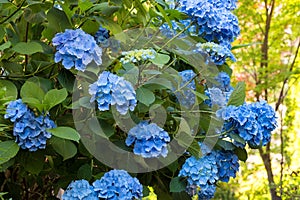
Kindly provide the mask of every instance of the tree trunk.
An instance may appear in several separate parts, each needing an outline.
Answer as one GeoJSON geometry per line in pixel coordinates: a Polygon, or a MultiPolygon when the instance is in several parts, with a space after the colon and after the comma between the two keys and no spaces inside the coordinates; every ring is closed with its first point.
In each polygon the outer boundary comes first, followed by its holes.
{"type": "Polygon", "coordinates": [[[269,148],[270,150],[270,144],[269,142],[266,148],[266,152],[265,153],[261,147],[259,150],[259,152],[264,164],[267,174],[268,178],[269,186],[270,191],[272,200],[281,200],[281,197],[277,195],[276,190],[276,185],[274,181],[274,176],[273,176],[271,160],[270,155],[269,148]]]}

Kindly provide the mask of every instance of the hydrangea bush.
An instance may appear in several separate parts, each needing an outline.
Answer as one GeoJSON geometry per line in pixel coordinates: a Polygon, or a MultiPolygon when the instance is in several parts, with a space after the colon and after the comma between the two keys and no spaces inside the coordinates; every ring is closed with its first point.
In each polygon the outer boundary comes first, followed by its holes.
{"type": "Polygon", "coordinates": [[[267,145],[277,124],[275,111],[265,100],[249,103],[245,97],[245,83],[231,84],[232,71],[228,65],[235,60],[231,44],[239,35],[238,19],[232,12],[236,7],[236,0],[180,0],[176,1],[127,1],[93,2],[79,1],[33,2],[29,1],[0,3],[0,14],[4,17],[0,24],[0,115],[0,197],[16,199],[122,199],[212,199],[219,183],[235,178],[239,170],[239,162],[247,159],[246,147],[257,148],[267,145]],[[109,155],[107,160],[102,159],[105,154],[109,155]],[[214,142],[207,144],[207,138],[214,142]]]}

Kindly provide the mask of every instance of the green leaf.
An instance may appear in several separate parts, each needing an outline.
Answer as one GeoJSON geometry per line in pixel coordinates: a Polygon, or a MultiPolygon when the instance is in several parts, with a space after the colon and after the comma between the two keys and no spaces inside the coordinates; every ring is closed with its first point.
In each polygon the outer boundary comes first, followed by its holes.
{"type": "Polygon", "coordinates": [[[258,45],[256,44],[260,45],[263,43],[259,42],[251,42],[253,43],[244,44],[236,45],[231,48],[231,50],[237,49],[250,46],[254,45],[258,45]]]}
{"type": "Polygon", "coordinates": [[[0,172],[3,172],[10,167],[14,165],[15,161],[15,158],[11,159],[8,161],[0,165],[0,172]]]}
{"type": "Polygon", "coordinates": [[[56,8],[52,8],[48,11],[47,15],[47,19],[49,24],[47,28],[43,33],[44,36],[50,40],[53,38],[54,34],[60,32],[64,32],[66,28],[67,29],[72,29],[72,26],[65,12],[60,10],[56,8]]]}
{"type": "Polygon", "coordinates": [[[28,106],[32,108],[36,108],[41,112],[45,111],[44,110],[44,104],[41,103],[38,99],[29,97],[25,97],[21,99],[23,100],[22,101],[27,104],[30,105],[28,106]]]}
{"type": "Polygon", "coordinates": [[[198,159],[202,156],[202,153],[199,145],[197,141],[195,140],[193,140],[192,144],[189,146],[188,151],[189,152],[195,157],[198,159]]]}
{"type": "Polygon", "coordinates": [[[146,105],[147,106],[148,106],[155,101],[155,96],[153,92],[148,89],[144,87],[141,87],[137,89],[136,93],[136,97],[138,101],[146,105]]]}
{"type": "Polygon", "coordinates": [[[32,82],[28,81],[26,81],[22,87],[21,89],[21,93],[20,94],[22,98],[33,98],[39,100],[39,102],[42,102],[43,98],[44,100],[45,93],[38,85],[32,82]]]}
{"type": "Polygon", "coordinates": [[[91,180],[92,176],[92,169],[90,165],[89,164],[85,164],[83,165],[78,169],[77,174],[77,178],[80,179],[84,179],[88,181],[91,180]]]}
{"type": "Polygon", "coordinates": [[[42,89],[45,93],[49,91],[52,87],[53,89],[53,85],[52,82],[48,79],[36,76],[30,78],[26,81],[28,82],[32,82],[34,83],[42,89]]]}
{"type": "Polygon", "coordinates": [[[181,178],[179,177],[176,177],[172,178],[172,179],[170,183],[170,192],[180,192],[185,191],[186,187],[186,186],[183,181],[180,181],[181,178]]]}
{"type": "Polygon", "coordinates": [[[72,140],[78,142],[79,142],[80,138],[80,134],[74,129],[73,128],[60,126],[61,127],[57,127],[52,129],[48,129],[48,132],[50,132],[55,136],[59,138],[65,139],[68,140],[72,140]]]}
{"type": "Polygon", "coordinates": [[[64,88],[59,90],[57,89],[53,89],[49,91],[48,91],[44,97],[43,102],[45,104],[46,110],[50,110],[50,109],[64,101],[67,98],[68,94],[66,89],[64,88]]]}
{"type": "Polygon", "coordinates": [[[20,147],[19,147],[15,141],[11,140],[8,141],[0,142],[0,165],[1,165],[6,162],[10,160],[11,158],[15,157],[18,152],[20,147]]]}
{"type": "Polygon", "coordinates": [[[10,48],[11,44],[11,42],[9,41],[7,42],[3,43],[5,44],[0,45],[0,51],[4,51],[6,49],[10,48]]]}
{"type": "MultiPolygon", "coordinates": [[[[0,26],[0,42],[1,42],[6,34],[6,32],[3,26],[0,26]]],[[[1,49],[0,48],[0,50],[1,50],[1,49]]]]}
{"type": "Polygon", "coordinates": [[[99,12],[101,12],[103,15],[110,16],[115,12],[119,10],[122,7],[118,6],[112,6],[108,4],[110,3],[106,2],[102,2],[104,3],[96,4],[87,12],[90,14],[96,11],[99,12]]]}
{"type": "Polygon", "coordinates": [[[18,94],[17,88],[16,87],[13,82],[6,80],[0,80],[0,88],[5,88],[5,92],[4,96],[7,97],[11,97],[12,99],[16,99],[18,94]]]}
{"type": "Polygon", "coordinates": [[[63,160],[66,160],[75,156],[77,152],[77,149],[73,142],[72,142],[69,140],[67,140],[59,138],[53,136],[50,140],[49,142],[57,153],[60,154],[63,158],[63,160]]]}
{"type": "Polygon", "coordinates": [[[237,156],[238,156],[239,160],[246,162],[245,161],[247,160],[248,156],[247,151],[245,149],[241,148],[236,148],[234,151],[237,156]]]}
{"type": "Polygon", "coordinates": [[[165,54],[158,53],[153,60],[151,60],[152,63],[157,65],[157,66],[161,68],[162,67],[169,62],[170,58],[170,56],[165,54]]]}
{"type": "Polygon", "coordinates": [[[26,152],[26,153],[21,155],[21,163],[25,169],[27,171],[33,174],[39,174],[42,170],[45,163],[45,158],[43,152],[39,151],[35,152],[26,152]]]}
{"type": "Polygon", "coordinates": [[[237,142],[241,143],[242,144],[246,144],[246,141],[241,137],[237,134],[232,133],[231,135],[230,133],[230,138],[231,138],[237,142]]]}
{"type": "Polygon", "coordinates": [[[78,5],[81,11],[84,12],[90,8],[93,7],[93,3],[91,1],[85,0],[79,0],[78,5]]]}
{"type": "Polygon", "coordinates": [[[193,90],[189,90],[192,92],[203,101],[209,99],[209,97],[204,94],[198,92],[193,90]]]}
{"type": "Polygon", "coordinates": [[[234,150],[236,148],[231,142],[223,140],[220,140],[216,143],[225,150],[234,150]]]}
{"type": "Polygon", "coordinates": [[[231,105],[238,106],[243,105],[245,101],[245,95],[246,97],[245,89],[246,87],[245,82],[239,82],[236,86],[229,99],[227,105],[231,105]]]}
{"type": "Polygon", "coordinates": [[[43,48],[42,45],[37,42],[32,41],[30,42],[20,42],[15,45],[12,49],[16,52],[22,54],[29,55],[39,52],[43,52],[43,48]]]}
{"type": "Polygon", "coordinates": [[[160,89],[171,89],[173,88],[172,85],[171,81],[168,80],[164,78],[154,78],[144,83],[143,84],[143,85],[149,87],[147,88],[151,90],[160,89]]]}

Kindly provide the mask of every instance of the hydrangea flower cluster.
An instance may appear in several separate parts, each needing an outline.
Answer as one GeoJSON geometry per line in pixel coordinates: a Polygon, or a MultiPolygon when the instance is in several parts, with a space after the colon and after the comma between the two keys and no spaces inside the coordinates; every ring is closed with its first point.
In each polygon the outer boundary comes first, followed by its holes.
{"type": "Polygon", "coordinates": [[[126,81],[123,77],[120,77],[107,71],[104,71],[99,75],[98,80],[89,86],[89,92],[92,96],[90,102],[94,102],[96,100],[98,104],[98,110],[103,111],[109,110],[110,105],[115,105],[117,110],[120,114],[125,115],[129,110],[133,111],[135,107],[137,102],[136,97],[136,93],[133,87],[130,82],[126,81]]]}
{"type": "Polygon", "coordinates": [[[239,169],[238,157],[234,153],[233,151],[218,150],[214,150],[210,151],[205,144],[199,143],[204,156],[198,159],[193,156],[187,159],[183,165],[179,173],[178,177],[186,177],[188,182],[187,189],[188,194],[192,196],[198,192],[198,199],[209,199],[213,198],[215,192],[216,186],[217,181],[229,182],[228,181],[230,177],[235,177],[236,173],[239,169]]]}
{"type": "Polygon", "coordinates": [[[157,53],[156,52],[154,49],[137,49],[130,51],[126,51],[122,52],[122,56],[125,56],[120,59],[120,61],[123,65],[124,64],[132,62],[133,63],[138,63],[143,61],[147,61],[155,58],[157,53]]]}
{"type": "Polygon", "coordinates": [[[231,95],[227,93],[222,91],[222,90],[216,87],[211,87],[213,88],[207,88],[209,89],[205,90],[205,95],[210,99],[207,99],[203,102],[206,104],[210,107],[217,105],[218,107],[222,107],[226,106],[230,96],[231,95]]]}
{"type": "Polygon", "coordinates": [[[102,54],[102,50],[96,43],[94,37],[86,33],[80,29],[73,30],[67,29],[62,33],[57,33],[52,40],[53,45],[56,46],[56,51],[54,59],[56,63],[62,61],[62,65],[67,69],[71,69],[74,65],[77,70],[81,71],[85,70],[87,65],[94,61],[98,65],[102,64],[102,60],[101,58],[102,54]]]}
{"type": "Polygon", "coordinates": [[[176,96],[180,104],[188,108],[192,107],[195,104],[196,98],[195,94],[191,91],[195,91],[196,89],[196,85],[194,79],[196,75],[193,71],[194,70],[186,70],[179,72],[180,77],[181,75],[182,80],[180,83],[179,88],[180,86],[181,90],[175,93],[176,96]]]}
{"type": "Polygon", "coordinates": [[[220,72],[215,78],[215,80],[219,83],[216,85],[214,84],[212,88],[209,88],[205,90],[205,94],[210,98],[204,101],[207,105],[211,107],[214,105],[219,105],[217,106],[222,107],[226,106],[232,92],[233,92],[233,88],[230,84],[230,78],[228,74],[224,72],[220,72]]]}
{"type": "Polygon", "coordinates": [[[227,92],[232,92],[233,90],[233,88],[230,83],[230,79],[229,75],[225,72],[221,72],[218,74],[219,75],[215,77],[215,79],[219,84],[218,86],[222,91],[227,92]]]}
{"type": "Polygon", "coordinates": [[[178,10],[186,14],[191,18],[194,23],[198,25],[199,29],[198,35],[204,37],[208,42],[216,41],[220,44],[227,47],[231,50],[231,42],[233,42],[235,38],[239,35],[240,31],[237,18],[234,14],[229,11],[236,6],[233,6],[235,2],[231,1],[228,3],[222,4],[225,2],[221,1],[216,2],[211,0],[179,0],[180,5],[182,5],[178,7],[178,10]]]}
{"type": "Polygon", "coordinates": [[[97,44],[103,47],[108,47],[110,44],[109,40],[108,40],[110,36],[109,33],[109,31],[101,26],[100,26],[98,30],[95,34],[94,37],[97,44]]]}
{"type": "Polygon", "coordinates": [[[226,59],[226,58],[230,58],[231,60],[235,62],[236,60],[234,56],[229,49],[225,46],[220,45],[213,42],[207,42],[205,43],[199,43],[195,46],[198,48],[194,51],[199,52],[204,52],[208,53],[212,61],[217,65],[222,65],[225,63],[226,59]]]}
{"type": "Polygon", "coordinates": [[[97,194],[94,190],[93,186],[91,186],[87,180],[78,180],[71,182],[62,196],[62,200],[98,200],[97,194]]]}
{"type": "MultiPolygon", "coordinates": [[[[231,105],[225,108],[221,109],[216,113],[218,117],[222,118],[225,122],[224,126],[226,130],[233,129],[230,134],[237,134],[248,143],[250,147],[254,148],[261,145],[265,146],[270,140],[271,136],[271,132],[275,129],[277,125],[276,118],[276,114],[273,108],[264,101],[254,103],[250,104],[245,104],[237,107],[231,105]]],[[[235,142],[236,145],[242,147],[246,144],[241,144],[237,142],[235,142]]]]}
{"type": "Polygon", "coordinates": [[[217,151],[216,158],[218,162],[218,172],[219,180],[223,182],[228,182],[230,178],[231,177],[235,178],[236,177],[236,173],[239,169],[239,162],[237,155],[232,151],[217,151]]]}
{"type": "Polygon", "coordinates": [[[136,178],[131,177],[126,171],[122,170],[112,170],[108,172],[104,174],[104,175],[100,180],[96,180],[93,184],[94,190],[99,198],[114,200],[122,200],[141,199],[143,195],[142,190],[143,192],[143,188],[138,179],[136,178]]]}
{"type": "Polygon", "coordinates": [[[15,100],[17,101],[12,101],[8,104],[4,118],[8,119],[12,122],[14,122],[13,134],[16,138],[17,144],[23,149],[27,149],[30,151],[35,151],[39,149],[45,149],[46,145],[46,141],[52,136],[51,133],[47,132],[47,129],[50,129],[56,127],[55,123],[49,118],[49,115],[43,115],[36,117],[32,111],[23,103],[21,99],[15,100]]]}
{"type": "Polygon", "coordinates": [[[178,176],[181,177],[187,177],[188,185],[192,185],[203,186],[209,183],[210,184],[214,184],[218,179],[218,172],[217,163],[215,157],[215,152],[206,155],[199,159],[198,159],[193,156],[187,159],[183,165],[181,170],[180,171],[178,176]]]}
{"type": "Polygon", "coordinates": [[[133,151],[135,155],[140,155],[145,158],[153,158],[161,156],[166,157],[168,153],[167,144],[170,140],[168,133],[161,128],[156,124],[154,123],[150,123],[149,125],[149,121],[141,121],[140,123],[131,129],[130,130],[126,139],[126,145],[129,146],[133,144],[134,142],[134,147],[133,151]]]}

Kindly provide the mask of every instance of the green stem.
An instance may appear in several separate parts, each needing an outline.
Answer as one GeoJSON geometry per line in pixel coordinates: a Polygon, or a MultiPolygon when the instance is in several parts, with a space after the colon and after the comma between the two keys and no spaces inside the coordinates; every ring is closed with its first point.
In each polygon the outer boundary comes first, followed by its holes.
{"type": "Polygon", "coordinates": [[[2,24],[6,22],[7,21],[17,13],[22,7],[26,0],[23,0],[16,10],[7,17],[0,22],[0,24],[2,24]]]}

